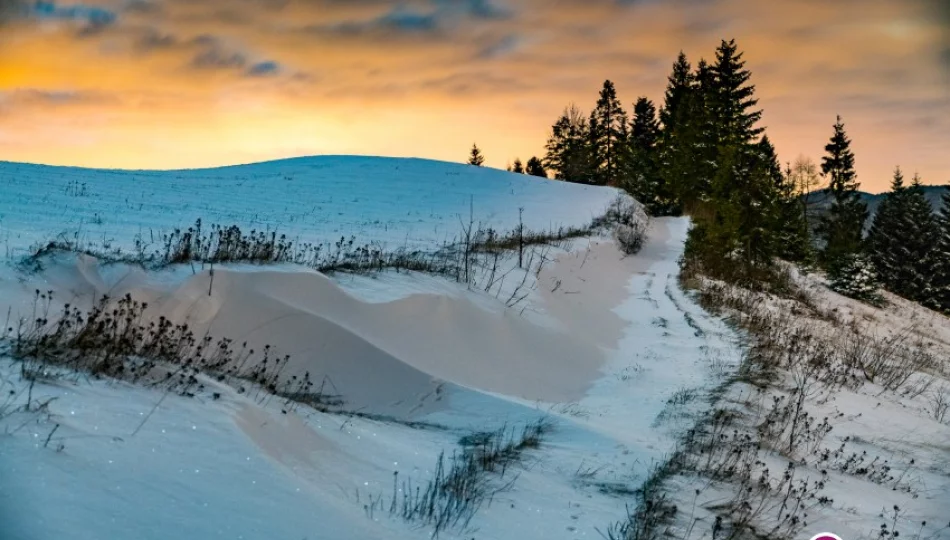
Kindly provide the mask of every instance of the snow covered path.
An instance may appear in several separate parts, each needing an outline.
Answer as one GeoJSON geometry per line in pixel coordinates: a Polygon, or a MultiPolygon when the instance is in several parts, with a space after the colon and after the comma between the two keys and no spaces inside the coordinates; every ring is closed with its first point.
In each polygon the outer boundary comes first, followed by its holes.
{"type": "Polygon", "coordinates": [[[588,425],[601,432],[609,434],[644,458],[638,473],[644,474],[651,462],[662,458],[671,448],[673,436],[684,426],[677,422],[690,408],[698,406],[704,390],[719,382],[740,359],[735,334],[720,320],[711,316],[683,294],[678,283],[679,261],[689,224],[685,218],[660,218],[652,221],[647,240],[641,252],[631,257],[623,257],[611,243],[593,245],[590,250],[571,253],[551,275],[542,276],[542,282],[559,285],[556,291],[541,287],[551,312],[577,333],[602,332],[611,325],[603,319],[619,319],[621,329],[601,378],[571,412],[585,417],[588,425]],[[624,295],[610,290],[623,275],[627,275],[624,295]]]}

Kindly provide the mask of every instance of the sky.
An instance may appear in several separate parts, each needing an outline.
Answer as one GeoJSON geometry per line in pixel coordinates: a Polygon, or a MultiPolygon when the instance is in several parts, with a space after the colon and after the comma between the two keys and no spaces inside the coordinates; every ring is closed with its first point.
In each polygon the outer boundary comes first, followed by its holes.
{"type": "Polygon", "coordinates": [[[660,102],[672,64],[681,49],[694,64],[701,57],[711,59],[721,40],[735,38],[753,75],[765,125],[784,163],[804,154],[818,162],[839,113],[852,140],[862,189],[884,192],[897,165],[929,184],[950,184],[950,0],[88,0],[82,3],[27,0],[0,0],[0,160],[101,167],[170,169],[244,163],[299,155],[338,154],[409,156],[464,162],[474,141],[482,149],[488,166],[503,167],[514,159],[541,155],[551,125],[569,102],[589,111],[605,78],[613,80],[628,113],[639,95],[660,102]]]}

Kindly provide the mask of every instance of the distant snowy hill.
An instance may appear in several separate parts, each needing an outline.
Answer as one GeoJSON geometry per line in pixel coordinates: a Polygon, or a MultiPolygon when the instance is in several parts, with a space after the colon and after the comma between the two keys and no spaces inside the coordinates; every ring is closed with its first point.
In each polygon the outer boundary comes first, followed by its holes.
{"type": "Polygon", "coordinates": [[[32,243],[47,241],[60,234],[89,242],[130,249],[136,238],[154,246],[164,231],[192,226],[199,217],[204,224],[237,225],[243,228],[276,231],[301,242],[337,241],[342,236],[355,236],[358,243],[377,241],[389,246],[428,247],[455,238],[469,218],[501,230],[511,230],[518,224],[520,208],[527,229],[540,230],[587,223],[601,212],[619,193],[613,189],[560,182],[488,168],[419,159],[348,156],[315,156],[217,168],[161,171],[106,170],[0,162],[0,244],[21,255],[32,243]]]}
{"type": "MultiPolygon", "coordinates": [[[[823,189],[810,193],[806,196],[806,200],[812,205],[817,212],[823,211],[829,207],[831,202],[829,191],[823,189]]],[[[933,207],[936,212],[942,207],[942,195],[947,192],[950,186],[923,186],[925,195],[933,207]]],[[[887,193],[873,194],[865,192],[859,192],[860,198],[867,203],[869,211],[869,220],[872,219],[879,205],[887,193]]]]}

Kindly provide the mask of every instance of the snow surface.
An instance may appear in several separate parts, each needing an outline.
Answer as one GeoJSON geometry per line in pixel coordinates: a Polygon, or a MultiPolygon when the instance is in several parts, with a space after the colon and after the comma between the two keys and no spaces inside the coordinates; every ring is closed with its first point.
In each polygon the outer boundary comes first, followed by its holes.
{"type": "MultiPolygon", "coordinates": [[[[395,472],[420,484],[429,478],[439,453],[457,451],[459,436],[551,417],[557,427],[518,469],[514,483],[477,514],[468,530],[442,532],[445,538],[600,538],[599,531],[621,518],[649,467],[670,450],[681,425],[667,402],[676,390],[709,386],[738,355],[732,332],[685,297],[676,284],[677,262],[689,222],[682,219],[654,220],[642,253],[625,258],[608,238],[583,239],[545,254],[552,261],[489,292],[422,275],[338,276],[332,280],[304,268],[237,265],[216,269],[212,288],[208,269],[181,267],[152,272],[121,265],[101,265],[88,256],[61,255],[48,260],[40,273],[25,274],[10,265],[0,273],[0,309],[28,315],[34,289],[54,290],[56,301],[84,305],[98,294],[131,292],[161,312],[221,336],[274,344],[277,354],[292,354],[294,369],[329,375],[351,409],[432,425],[425,429],[393,421],[320,413],[301,405],[284,415],[284,404],[208,380],[206,391],[191,399],[116,382],[63,378],[34,386],[33,402],[54,398],[46,413],[14,413],[0,420],[0,507],[4,539],[91,538],[427,538],[432,532],[371,507],[374,496],[389,501],[395,472]],[[507,309],[503,300],[524,281],[529,294],[521,304],[507,309]]],[[[0,163],[3,192],[0,236],[13,260],[64,229],[114,245],[130,246],[136,233],[188,225],[192,220],[274,228],[309,241],[356,235],[431,246],[454,234],[471,201],[476,219],[501,231],[516,226],[520,207],[529,228],[585,224],[617,196],[616,190],[572,185],[484,169],[425,161],[372,158],[310,158],[202,171],[142,172],[102,171],[0,163]]],[[[0,358],[3,392],[23,404],[27,390],[14,361],[0,358]]]]}
{"type": "MultiPolygon", "coordinates": [[[[510,255],[500,262],[505,279],[493,287],[482,274],[469,287],[425,274],[325,275],[290,265],[229,265],[213,269],[183,266],[154,271],[67,254],[47,258],[38,272],[28,273],[15,265],[34,245],[62,235],[106,248],[130,248],[137,238],[153,244],[161,234],[195,221],[281,232],[302,242],[336,241],[342,236],[429,249],[457,235],[471,208],[475,221],[502,231],[517,226],[520,207],[528,229],[585,225],[619,195],[614,189],[580,186],[462,165],[388,158],[328,157],[189,171],[109,171],[0,163],[0,241],[8,264],[0,266],[0,315],[31,316],[34,290],[55,290],[55,304],[89,305],[97,295],[131,293],[155,310],[217,336],[273,345],[277,355],[291,354],[288,375],[306,370],[333,381],[350,410],[375,416],[330,415],[209,380],[205,391],[190,399],[124,383],[61,375],[29,387],[15,361],[0,354],[0,540],[133,538],[270,539],[429,539],[432,530],[388,514],[395,473],[419,486],[430,478],[440,452],[452,455],[463,435],[550,418],[556,427],[506,480],[514,483],[480,510],[466,531],[447,530],[440,537],[466,539],[599,538],[608,525],[624,518],[652,464],[663,459],[705,406],[708,392],[727,380],[742,356],[741,336],[699,307],[678,285],[678,264],[689,223],[681,218],[654,219],[641,253],[624,257],[609,238],[584,238],[558,248],[532,248],[531,254],[546,263],[525,272],[510,255]],[[43,411],[10,412],[28,401],[49,404],[43,411]],[[505,300],[522,291],[528,296],[511,306],[505,300]]],[[[845,439],[896,464],[902,480],[882,486],[835,474],[826,491],[837,501],[812,518],[804,539],[824,528],[848,538],[875,538],[882,510],[900,504],[902,538],[911,538],[925,518],[929,523],[917,540],[950,538],[941,523],[950,519],[950,426],[932,419],[932,398],[950,382],[942,371],[931,390],[915,397],[883,394],[872,385],[809,406],[814,413],[836,418],[828,446],[845,439]]],[[[946,318],[890,296],[887,309],[872,308],[833,294],[814,276],[799,277],[825,315],[816,322],[850,324],[881,334],[902,331],[910,324],[943,359],[950,353],[950,327],[946,318]]],[[[712,509],[728,493],[708,488],[699,502],[694,529],[674,529],[677,538],[710,538],[712,509]]],[[[681,509],[696,504],[694,478],[677,479],[672,486],[681,509]]],[[[738,389],[720,394],[739,405],[749,393],[738,389]]],[[[778,301],[766,307],[779,311],[789,308],[778,301]]]]}

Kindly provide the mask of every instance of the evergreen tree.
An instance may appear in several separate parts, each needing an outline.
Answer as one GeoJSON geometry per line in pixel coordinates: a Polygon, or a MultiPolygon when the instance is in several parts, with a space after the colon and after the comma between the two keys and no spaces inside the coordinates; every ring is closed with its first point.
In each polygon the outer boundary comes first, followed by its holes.
{"type": "MultiPolygon", "coordinates": [[[[755,109],[754,85],[748,84],[752,74],[745,66],[734,40],[722,42],[716,53],[716,62],[712,66],[701,60],[698,65],[693,83],[681,110],[684,116],[677,123],[679,144],[669,164],[670,182],[676,186],[674,190],[682,203],[688,206],[708,203],[714,189],[719,192],[716,197],[729,198],[727,178],[734,173],[730,169],[738,163],[749,163],[748,158],[735,156],[735,152],[760,153],[755,147],[755,141],[763,130],[755,126],[761,118],[761,111],[755,109]]],[[[775,171],[770,171],[777,177],[782,174],[776,162],[775,171]]],[[[765,176],[756,173],[755,178],[765,180],[765,176]]],[[[766,193],[765,189],[755,189],[759,193],[766,193]]]]}
{"type": "Polygon", "coordinates": [[[544,167],[553,171],[557,179],[580,183],[594,183],[595,177],[595,170],[590,143],[588,120],[576,106],[570,105],[563,113],[556,123],[552,127],[552,132],[546,144],[546,154],[543,161],[544,167]]]}
{"type": "Polygon", "coordinates": [[[854,166],[854,155],[850,148],[850,140],[845,133],[844,126],[839,115],[834,128],[834,133],[829,144],[825,147],[827,154],[823,159],[821,167],[823,172],[829,179],[829,190],[833,199],[830,208],[819,224],[819,236],[825,242],[820,254],[820,261],[832,277],[850,257],[861,252],[863,227],[868,215],[867,205],[859,198],[858,189],[860,185],[857,181],[854,166]]]}
{"type": "Polygon", "coordinates": [[[852,253],[844,256],[839,269],[832,278],[830,285],[832,289],[846,296],[877,306],[883,305],[884,300],[879,291],[880,286],[873,266],[862,253],[852,253]]]}
{"type": "Polygon", "coordinates": [[[618,100],[614,84],[608,79],[604,84],[595,107],[591,113],[589,125],[590,140],[596,165],[596,183],[602,185],[619,185],[622,147],[627,137],[627,116],[618,100]]]}
{"type": "Polygon", "coordinates": [[[942,197],[942,206],[936,219],[937,223],[937,239],[931,254],[931,267],[933,272],[931,279],[931,292],[924,305],[950,315],[950,189],[942,197]]]}
{"type": "MultiPolygon", "coordinates": [[[[727,267],[741,261],[745,277],[751,277],[755,269],[770,265],[777,254],[798,256],[807,240],[795,237],[796,247],[782,244],[802,232],[798,221],[787,224],[782,221],[793,214],[787,210],[782,191],[788,191],[773,147],[767,138],[760,141],[755,140],[762,130],[756,126],[762,112],[755,110],[754,86],[748,83],[752,74],[746,69],[734,41],[723,41],[717,53],[717,63],[711,67],[701,61],[696,75],[697,85],[693,93],[696,112],[693,119],[692,132],[693,152],[691,182],[687,184],[692,198],[699,203],[699,215],[710,254],[707,259],[723,259],[727,267]]],[[[735,272],[735,268],[722,268],[728,272],[735,272]]],[[[799,215],[795,206],[794,216],[799,215]]]]}
{"type": "Polygon", "coordinates": [[[761,134],[763,129],[755,126],[761,119],[762,111],[755,109],[758,100],[753,97],[756,86],[748,83],[752,73],[745,68],[745,64],[734,40],[727,41],[723,40],[716,53],[716,62],[712,68],[714,79],[713,111],[716,127],[718,131],[716,139],[726,144],[751,142],[761,134]]]}
{"type": "Polygon", "coordinates": [[[665,134],[672,135],[680,119],[680,110],[692,88],[693,80],[692,68],[685,54],[681,51],[673,67],[672,73],[668,79],[668,83],[664,98],[664,105],[659,114],[659,118],[665,134]]]}
{"type": "Polygon", "coordinates": [[[642,97],[635,103],[633,120],[625,156],[625,180],[624,187],[636,198],[655,214],[663,214],[668,212],[670,194],[663,192],[659,176],[657,144],[660,134],[660,130],[655,106],[649,99],[642,97]]]}
{"type": "Polygon", "coordinates": [[[704,201],[708,198],[714,178],[718,175],[722,148],[731,149],[735,143],[721,138],[721,130],[716,123],[721,121],[716,112],[719,100],[715,70],[702,58],[698,63],[695,78],[695,83],[691,93],[687,110],[689,117],[686,121],[686,140],[691,150],[680,157],[686,162],[682,165],[692,179],[685,184],[686,191],[683,196],[684,202],[697,201],[704,201]]]}
{"type": "Polygon", "coordinates": [[[902,215],[907,212],[907,189],[904,183],[904,177],[899,166],[895,171],[890,190],[879,205],[871,225],[866,242],[869,260],[873,264],[879,279],[885,288],[895,292],[899,287],[899,267],[902,263],[901,258],[906,255],[901,244],[903,234],[899,227],[902,220],[902,215]]]}
{"type": "Polygon", "coordinates": [[[512,172],[520,174],[524,174],[525,170],[520,158],[515,158],[511,172],[512,172]]]}
{"type": "Polygon", "coordinates": [[[700,226],[706,228],[707,249],[712,250],[711,256],[724,260],[726,264],[741,263],[746,276],[750,276],[754,268],[770,265],[774,256],[779,252],[778,237],[774,231],[779,218],[778,190],[770,173],[768,163],[746,145],[734,144],[720,148],[721,165],[713,182],[710,201],[705,210],[711,218],[706,218],[700,226]]]}
{"type": "Polygon", "coordinates": [[[776,193],[775,203],[777,207],[775,213],[776,221],[773,225],[776,237],[776,256],[786,260],[796,262],[809,262],[811,258],[811,240],[805,215],[801,210],[801,202],[797,187],[790,170],[787,174],[782,172],[776,152],[767,135],[764,135],[757,145],[758,156],[762,163],[766,174],[775,187],[776,193]]]}
{"type": "Polygon", "coordinates": [[[526,165],[525,173],[529,175],[545,178],[547,178],[547,172],[544,167],[541,160],[533,155],[528,161],[526,165]]]}
{"type": "Polygon", "coordinates": [[[704,60],[700,60],[695,74],[691,76],[689,87],[681,102],[675,108],[676,112],[669,129],[665,127],[661,138],[661,174],[663,189],[672,194],[679,204],[691,209],[708,198],[719,161],[719,152],[723,145],[717,138],[717,130],[715,126],[715,76],[713,70],[704,60]]]}
{"type": "Polygon", "coordinates": [[[907,253],[898,269],[899,285],[894,289],[895,293],[912,300],[924,303],[933,294],[932,281],[934,270],[934,247],[939,237],[939,226],[930,204],[925,195],[919,176],[915,175],[911,185],[907,190],[906,209],[901,216],[899,227],[901,232],[903,249],[907,253]]]}
{"type": "Polygon", "coordinates": [[[693,178],[689,169],[688,155],[693,148],[689,140],[690,122],[693,116],[692,105],[695,80],[690,63],[684,53],[680,52],[668,80],[663,106],[659,113],[661,128],[657,151],[661,191],[669,195],[669,213],[677,213],[681,211],[681,202],[688,191],[686,187],[693,178]]]}
{"type": "Polygon", "coordinates": [[[473,144],[468,162],[468,164],[476,166],[481,166],[484,162],[484,157],[479,149],[476,144],[473,144]]]}

